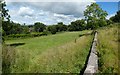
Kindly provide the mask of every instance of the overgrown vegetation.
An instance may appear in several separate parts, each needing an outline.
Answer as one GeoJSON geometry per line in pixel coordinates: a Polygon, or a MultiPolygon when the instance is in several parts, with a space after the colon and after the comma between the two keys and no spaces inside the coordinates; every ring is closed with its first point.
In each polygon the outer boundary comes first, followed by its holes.
{"type": "Polygon", "coordinates": [[[98,54],[99,58],[99,63],[98,61],[99,65],[98,63],[99,67],[99,72],[102,73],[118,73],[118,44],[120,41],[118,37],[118,27],[120,24],[115,24],[105,27],[102,28],[98,30],[98,46],[97,47],[99,55],[98,54]]]}
{"type": "Polygon", "coordinates": [[[86,31],[82,32],[69,32],[59,34],[40,37],[28,39],[12,40],[5,41],[7,42],[5,43],[12,44],[16,44],[21,42],[22,43],[26,43],[23,45],[16,46],[16,61],[12,68],[12,72],[14,73],[17,72],[28,73],[26,72],[37,73],[79,73],[80,71],[83,67],[85,63],[87,55],[88,55],[92,41],[93,36],[92,35],[88,35],[79,37],[79,33],[84,34],[92,31],[86,31]],[[76,38],[76,43],[75,41],[76,38]],[[33,43],[30,43],[31,42],[33,43]]]}
{"type": "Polygon", "coordinates": [[[37,37],[42,36],[46,36],[50,33],[46,32],[40,32],[42,33],[37,33],[25,34],[13,34],[6,36],[5,37],[6,40],[13,39],[24,38],[37,37]]]}
{"type": "Polygon", "coordinates": [[[3,75],[5,73],[10,73],[12,69],[12,66],[15,62],[16,55],[15,48],[13,47],[8,46],[4,45],[2,45],[2,71],[3,75]]]}
{"type": "Polygon", "coordinates": [[[116,15],[111,17],[110,20],[111,20],[116,23],[116,22],[119,23],[120,23],[120,10],[119,10],[116,15]]]}

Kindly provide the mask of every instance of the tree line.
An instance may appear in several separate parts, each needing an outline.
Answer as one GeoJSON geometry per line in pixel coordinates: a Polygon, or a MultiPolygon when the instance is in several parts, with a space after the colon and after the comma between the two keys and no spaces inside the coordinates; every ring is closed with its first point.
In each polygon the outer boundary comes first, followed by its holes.
{"type": "Polygon", "coordinates": [[[98,4],[94,3],[91,3],[93,4],[87,6],[87,9],[84,11],[84,15],[85,19],[84,19],[73,21],[68,25],[66,25],[62,22],[60,22],[54,25],[46,25],[42,23],[38,22],[37,22],[32,25],[26,25],[24,24],[22,25],[18,23],[14,23],[13,21],[10,21],[10,15],[8,13],[8,9],[5,9],[6,4],[4,3],[6,2],[0,2],[1,7],[2,5],[2,11],[1,9],[2,13],[1,19],[2,21],[2,32],[3,36],[14,34],[28,34],[32,32],[49,32],[53,34],[56,34],[57,32],[70,31],[78,31],[87,30],[91,29],[89,30],[97,29],[97,28],[109,25],[112,23],[116,22],[120,22],[120,11],[117,12],[115,16],[111,17],[108,21],[106,18],[107,14],[108,15],[106,11],[102,10],[102,8],[100,8],[98,4]]]}

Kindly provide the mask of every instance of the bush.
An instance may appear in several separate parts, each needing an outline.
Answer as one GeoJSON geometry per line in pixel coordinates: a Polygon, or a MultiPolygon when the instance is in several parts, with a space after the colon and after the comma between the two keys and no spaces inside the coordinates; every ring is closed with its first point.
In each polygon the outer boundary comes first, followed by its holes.
{"type": "Polygon", "coordinates": [[[42,35],[46,35],[50,34],[50,32],[46,30],[44,30],[42,34],[42,35]]]}
{"type": "Polygon", "coordinates": [[[38,33],[28,34],[12,34],[7,36],[7,38],[19,38],[32,37],[37,37],[47,35],[49,33],[46,31],[42,33],[38,33]]]}

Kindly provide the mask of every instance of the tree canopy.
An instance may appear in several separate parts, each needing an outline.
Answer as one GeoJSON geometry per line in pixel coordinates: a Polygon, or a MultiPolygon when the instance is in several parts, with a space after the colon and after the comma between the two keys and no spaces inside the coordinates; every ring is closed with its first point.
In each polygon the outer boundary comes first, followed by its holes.
{"type": "Polygon", "coordinates": [[[4,1],[0,1],[0,8],[1,6],[0,10],[1,16],[2,21],[7,20],[9,21],[10,19],[10,15],[8,13],[8,9],[4,8],[6,7],[6,3],[4,1]]]}
{"type": "Polygon", "coordinates": [[[79,20],[78,20],[71,22],[72,23],[68,26],[68,30],[71,31],[81,31],[85,29],[86,27],[85,20],[83,19],[79,20]]]}
{"type": "Polygon", "coordinates": [[[100,25],[99,21],[100,22],[101,22],[105,23],[101,26],[104,26],[106,23],[105,24],[106,20],[105,22],[106,18],[107,14],[108,16],[107,12],[102,10],[102,8],[100,8],[98,4],[94,3],[92,3],[92,4],[87,6],[87,8],[84,12],[85,19],[87,22],[87,28],[94,29],[98,28],[100,25]]]}
{"type": "Polygon", "coordinates": [[[43,32],[43,31],[46,27],[43,23],[37,22],[34,24],[35,31],[38,32],[43,32]]]}
{"type": "Polygon", "coordinates": [[[57,30],[56,25],[50,25],[52,26],[48,26],[47,29],[49,31],[53,34],[56,34],[57,30]]]}
{"type": "Polygon", "coordinates": [[[112,20],[114,22],[119,22],[120,24],[120,10],[118,11],[117,11],[116,15],[111,17],[110,20],[112,20]]]}
{"type": "Polygon", "coordinates": [[[67,26],[62,23],[64,22],[58,22],[58,24],[56,26],[57,32],[64,31],[68,30],[67,29],[67,26]]]}

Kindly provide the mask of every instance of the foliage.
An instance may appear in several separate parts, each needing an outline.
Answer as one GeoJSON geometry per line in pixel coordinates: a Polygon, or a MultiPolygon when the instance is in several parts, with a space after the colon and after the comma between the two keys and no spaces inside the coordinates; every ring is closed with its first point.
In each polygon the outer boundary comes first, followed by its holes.
{"type": "Polygon", "coordinates": [[[37,22],[34,24],[35,31],[38,32],[43,32],[43,31],[46,27],[43,23],[37,22]]]}
{"type": "MultiPolygon", "coordinates": [[[[98,27],[101,27],[106,26],[108,21],[100,19],[98,22],[98,27]]],[[[111,24],[109,21],[108,25],[110,23],[111,24]]]]}
{"type": "Polygon", "coordinates": [[[10,21],[10,15],[8,13],[8,9],[5,8],[6,4],[4,1],[0,1],[0,9],[2,20],[3,22],[5,20],[10,21]]]}
{"type": "Polygon", "coordinates": [[[5,21],[3,21],[2,25],[3,31],[4,29],[4,34],[3,35],[17,34],[28,33],[29,31],[29,30],[28,26],[23,26],[18,23],[11,22],[5,21]]]}
{"type": "MultiPolygon", "coordinates": [[[[10,15],[8,13],[8,9],[5,8],[6,5],[4,1],[0,1],[0,10],[1,14],[0,19],[0,24],[3,26],[3,24],[2,23],[4,22],[3,21],[7,20],[5,21],[10,22],[10,15]]],[[[5,31],[3,28],[3,27],[1,27],[1,25],[0,25],[0,26],[1,32],[4,31],[3,33],[0,34],[5,35],[5,31]]],[[[4,37],[2,37],[2,43],[4,43],[4,37]]],[[[11,27],[5,26],[9,28],[11,27]]],[[[7,24],[8,24],[8,23],[7,22],[7,24]]]]}
{"type": "Polygon", "coordinates": [[[64,22],[60,22],[56,25],[47,26],[47,30],[51,32],[52,34],[56,34],[56,32],[68,31],[67,30],[67,26],[62,23],[64,22]]]}
{"type": "Polygon", "coordinates": [[[94,3],[92,3],[92,4],[87,6],[87,8],[84,12],[85,19],[87,22],[87,29],[95,29],[99,27],[100,26],[102,26],[106,25],[106,22],[105,17],[108,15],[106,11],[104,11],[100,8],[98,4],[94,3]],[[104,24],[101,25],[100,21],[101,22],[104,24]]]}
{"type": "Polygon", "coordinates": [[[72,23],[68,26],[68,30],[71,31],[80,31],[85,30],[86,26],[85,22],[82,18],[82,20],[77,20],[73,22],[70,22],[72,23]]]}
{"type": "Polygon", "coordinates": [[[116,22],[120,23],[120,9],[116,14],[116,15],[111,17],[110,20],[114,21],[112,22],[116,22]]]}
{"type": "Polygon", "coordinates": [[[110,19],[108,20],[107,21],[107,25],[113,24],[113,23],[110,19]]]}
{"type": "Polygon", "coordinates": [[[67,26],[62,23],[64,22],[59,22],[56,26],[57,32],[66,31],[67,30],[67,26]]]}
{"type": "Polygon", "coordinates": [[[33,37],[37,37],[41,36],[48,35],[48,32],[44,31],[45,32],[37,33],[25,34],[12,34],[5,37],[7,39],[20,38],[24,38],[33,37]]]}
{"type": "Polygon", "coordinates": [[[52,34],[56,34],[57,30],[56,25],[51,25],[53,26],[48,26],[47,30],[48,28],[48,32],[49,30],[52,34]]]}

